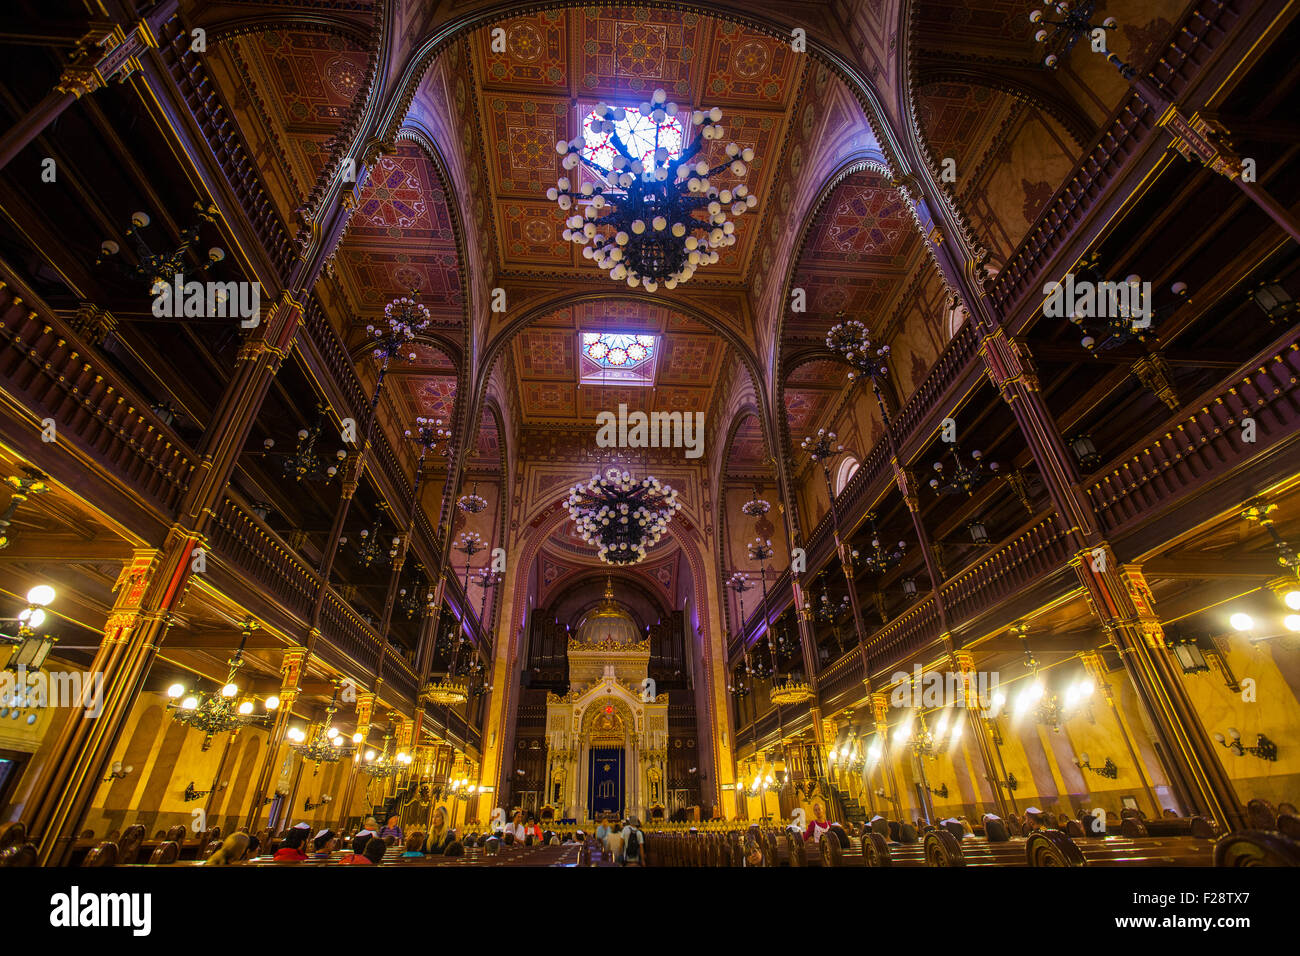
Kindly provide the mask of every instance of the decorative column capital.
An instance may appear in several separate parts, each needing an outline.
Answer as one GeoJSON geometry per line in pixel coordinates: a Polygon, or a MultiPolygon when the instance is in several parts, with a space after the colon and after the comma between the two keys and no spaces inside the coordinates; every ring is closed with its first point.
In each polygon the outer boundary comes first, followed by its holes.
{"type": "Polygon", "coordinates": [[[55,87],[57,91],[73,95],[78,98],[102,88],[112,80],[121,81],[142,67],[139,57],[147,47],[157,47],[157,42],[146,22],[141,20],[128,34],[121,25],[102,21],[92,22],[88,32],[77,42],[72,61],[64,69],[55,87]]]}
{"type": "Polygon", "coordinates": [[[1227,145],[1228,130],[1222,125],[1195,112],[1189,117],[1183,115],[1175,105],[1170,104],[1160,118],[1159,125],[1167,128],[1172,136],[1170,146],[1186,159],[1195,161],[1230,180],[1236,180],[1241,173],[1242,159],[1227,145]]]}

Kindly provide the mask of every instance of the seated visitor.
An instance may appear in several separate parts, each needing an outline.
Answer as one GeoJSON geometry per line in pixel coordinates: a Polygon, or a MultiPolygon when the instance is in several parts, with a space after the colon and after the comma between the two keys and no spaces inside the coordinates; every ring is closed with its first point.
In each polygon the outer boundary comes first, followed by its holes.
{"type": "Polygon", "coordinates": [[[388,819],[384,827],[380,830],[379,834],[381,838],[392,837],[394,842],[400,843],[404,841],[404,834],[399,822],[399,815],[391,815],[388,819]]]}
{"type": "Polygon", "coordinates": [[[330,859],[335,847],[336,837],[335,832],[327,828],[319,831],[313,839],[313,850],[312,859],[330,859]]]}
{"type": "Polygon", "coordinates": [[[401,855],[401,858],[418,858],[422,859],[425,855],[422,848],[425,840],[424,833],[414,832],[407,838],[404,851],[401,855]]]}
{"type": "Polygon", "coordinates": [[[246,833],[236,832],[225,838],[223,843],[206,861],[206,865],[225,865],[243,860],[248,849],[250,837],[246,833]]]}
{"type": "Polygon", "coordinates": [[[389,846],[382,839],[372,838],[367,842],[363,852],[366,859],[369,863],[378,865],[384,858],[389,846]]]}
{"type": "Polygon", "coordinates": [[[308,835],[308,828],[295,827],[287,833],[281,846],[275,853],[272,859],[276,862],[299,862],[307,860],[308,856],[303,851],[303,847],[307,841],[308,835]]]}
{"type": "MultiPolygon", "coordinates": [[[[447,817],[445,809],[440,806],[434,809],[429,829],[424,841],[423,852],[427,855],[439,855],[444,854],[446,849],[455,839],[454,831],[450,830],[447,825],[447,817]]],[[[476,845],[467,839],[466,845],[476,845]]]]}
{"type": "Polygon", "coordinates": [[[812,817],[802,835],[806,842],[819,843],[823,834],[829,830],[830,824],[825,818],[826,814],[823,804],[815,801],[812,807],[812,817]]]}
{"type": "Polygon", "coordinates": [[[1006,842],[1010,839],[1007,827],[1000,817],[992,813],[986,813],[982,819],[986,839],[990,842],[1006,842]]]}
{"type": "Polygon", "coordinates": [[[361,831],[353,838],[351,846],[352,853],[342,858],[339,863],[346,864],[367,864],[371,862],[365,855],[364,851],[366,846],[373,841],[382,845],[382,841],[379,841],[377,837],[367,832],[361,831]]]}

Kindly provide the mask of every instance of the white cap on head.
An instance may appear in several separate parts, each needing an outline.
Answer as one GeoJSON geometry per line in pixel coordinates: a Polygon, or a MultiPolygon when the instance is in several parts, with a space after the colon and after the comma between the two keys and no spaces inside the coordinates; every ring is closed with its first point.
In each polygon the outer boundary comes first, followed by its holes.
{"type": "Polygon", "coordinates": [[[981,818],[985,822],[992,820],[1000,820],[1001,818],[997,815],[993,813],[987,813],[981,818]]]}
{"type": "Polygon", "coordinates": [[[319,839],[326,836],[333,836],[333,831],[327,828],[321,830],[316,833],[314,839],[319,839]]]}
{"type": "Polygon", "coordinates": [[[300,830],[310,830],[310,825],[305,822],[300,822],[294,825],[293,829],[300,830]]]}
{"type": "Polygon", "coordinates": [[[877,814],[872,817],[870,822],[874,822],[876,820],[882,820],[886,819],[881,814],[877,814]]]}
{"type": "Polygon", "coordinates": [[[1040,810],[1036,807],[1031,806],[1026,809],[1025,813],[1028,815],[1042,815],[1043,811],[1040,810]]]}

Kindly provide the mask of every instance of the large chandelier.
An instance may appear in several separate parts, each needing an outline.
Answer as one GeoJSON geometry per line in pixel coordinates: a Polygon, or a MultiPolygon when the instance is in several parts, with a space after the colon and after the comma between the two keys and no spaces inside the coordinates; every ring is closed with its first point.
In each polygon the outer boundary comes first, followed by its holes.
{"type": "Polygon", "coordinates": [[[854,381],[860,376],[864,376],[875,384],[887,377],[890,347],[886,345],[877,346],[871,341],[869,329],[861,322],[856,320],[843,320],[829,330],[826,340],[827,347],[840,355],[845,363],[851,367],[847,375],[849,381],[854,381]]]}
{"type": "Polygon", "coordinates": [[[216,734],[253,724],[265,724],[279,705],[279,698],[273,695],[262,700],[263,712],[256,714],[253,696],[242,693],[234,678],[244,663],[242,657],[244,645],[257,624],[249,620],[243,626],[243,634],[239,647],[228,662],[229,669],[226,682],[216,693],[188,690],[182,683],[175,683],[168,688],[168,708],[173,710],[173,719],[203,733],[202,751],[208,750],[216,734]]]}
{"type": "Polygon", "coordinates": [[[583,540],[598,549],[600,559],[605,563],[623,565],[635,564],[645,559],[648,549],[659,541],[672,517],[681,507],[676,491],[651,475],[637,481],[627,472],[612,467],[604,473],[595,475],[585,484],[572,486],[567,502],[569,514],[583,540]]]}
{"type": "Polygon", "coordinates": [[[636,110],[599,103],[589,124],[590,133],[607,139],[589,144],[583,135],[555,144],[565,170],[575,171],[573,180],[563,175],[546,195],[568,214],[562,237],[583,247],[583,257],[593,260],[613,278],[654,293],[661,281],[668,290],[691,278],[697,268],[718,262],[720,249],[736,243],[734,219],[758,203],[744,183],[721,189],[709,180],[725,171],[742,180],[754,156],[753,150],[730,143],[725,147],[726,161],[715,167],[698,157],[705,140],[720,140],[724,135],[720,108],[693,111],[692,124],[701,128],[698,136],[675,155],[668,141],[681,139],[679,132],[668,133],[678,109],[659,88],[636,110]],[[583,163],[608,185],[579,184],[576,169],[583,163]],[[607,143],[613,153],[608,170],[589,158],[607,143]],[[654,125],[653,139],[641,130],[647,117],[654,125]],[[644,150],[631,147],[625,139],[643,139],[644,150]]]}
{"type": "Polygon", "coordinates": [[[332,719],[338,708],[336,703],[338,683],[335,682],[331,700],[326,710],[324,720],[310,736],[300,728],[294,727],[287,732],[290,742],[289,747],[305,760],[315,763],[317,772],[321,763],[328,762],[336,762],[346,755],[353,753],[353,746],[345,741],[340,731],[332,724],[332,719]]]}
{"type": "Polygon", "coordinates": [[[357,768],[373,780],[381,780],[395,776],[413,762],[411,756],[404,752],[399,752],[394,755],[389,755],[389,746],[392,736],[391,731],[385,735],[381,753],[377,755],[373,749],[365,750],[357,768]]]}

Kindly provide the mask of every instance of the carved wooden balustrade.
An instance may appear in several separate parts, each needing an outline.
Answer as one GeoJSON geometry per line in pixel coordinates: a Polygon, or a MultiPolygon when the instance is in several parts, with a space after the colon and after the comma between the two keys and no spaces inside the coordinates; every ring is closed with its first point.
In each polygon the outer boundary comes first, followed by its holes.
{"type": "MultiPolygon", "coordinates": [[[[1152,144],[1153,137],[1167,136],[1158,126],[1160,115],[1133,90],[1124,97],[1098,141],[1078,164],[996,277],[990,292],[1002,315],[1028,317],[1043,285],[1069,268],[1090,245],[1108,217],[1100,216],[1102,197],[1122,173],[1131,173],[1130,159],[1152,144]],[[1090,230],[1079,228],[1088,219],[1098,220],[1090,230]]],[[[1240,17],[1239,3],[1203,0],[1184,13],[1173,41],[1153,67],[1148,79],[1171,101],[1183,93],[1240,17]]]]}
{"type": "Polygon", "coordinates": [[[257,593],[273,597],[276,604],[294,615],[303,627],[310,620],[313,603],[319,588],[319,579],[314,570],[282,539],[262,522],[234,492],[230,491],[217,507],[209,536],[209,549],[227,566],[241,574],[257,593]]]}
{"type": "Polygon", "coordinates": [[[39,448],[42,430],[49,436],[47,443],[54,449],[75,450],[81,461],[56,478],[74,487],[87,488],[89,470],[115,483],[117,494],[137,501],[164,525],[169,524],[195,471],[194,455],[180,438],[151,411],[147,400],[135,392],[99,355],[41,303],[5,265],[0,262],[0,389],[18,409],[20,418],[31,418],[31,434],[14,445],[39,448]],[[53,421],[52,433],[42,423],[53,421]]]}
{"type": "MultiPolygon", "coordinates": [[[[1103,467],[1084,487],[1106,535],[1123,558],[1160,542],[1141,538],[1142,531],[1158,526],[1161,541],[1173,538],[1300,468],[1300,327],[1296,327],[1197,399],[1103,467]],[[1250,463],[1250,480],[1225,496],[1220,489],[1250,463]],[[1253,418],[1255,442],[1242,441],[1244,417],[1253,418]]],[[[940,591],[957,646],[1012,622],[1020,613],[1076,590],[1080,586],[1069,565],[1070,545],[1051,512],[1042,512],[942,583],[940,591]]],[[[926,596],[867,638],[873,678],[879,678],[928,647],[938,651],[939,627],[932,597],[926,596]]],[[[842,707],[862,699],[861,652],[855,647],[818,673],[824,708],[842,707]]],[[[787,584],[784,598],[771,602],[772,616],[791,604],[787,584]]],[[[758,720],[761,741],[771,719],[761,714],[758,720]]],[[[737,740],[745,740],[752,727],[738,731],[737,740]]]]}
{"type": "Polygon", "coordinates": [[[278,272],[281,283],[287,277],[296,252],[294,244],[261,180],[257,164],[248,151],[237,122],[224,107],[199,56],[191,50],[192,38],[177,15],[165,22],[158,37],[158,53],[172,82],[180,93],[227,180],[232,193],[278,272]]]}

